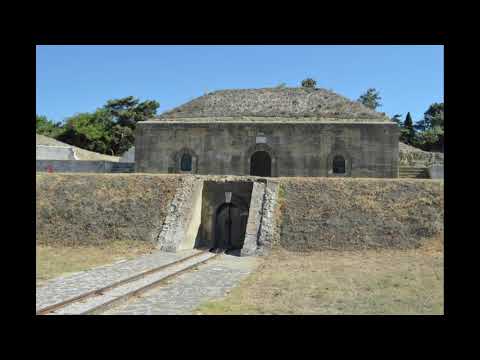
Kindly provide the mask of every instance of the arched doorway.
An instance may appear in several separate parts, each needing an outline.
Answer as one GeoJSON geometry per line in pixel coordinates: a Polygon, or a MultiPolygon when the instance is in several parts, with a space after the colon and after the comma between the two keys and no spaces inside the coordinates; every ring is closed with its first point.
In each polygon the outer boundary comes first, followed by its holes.
{"type": "Polygon", "coordinates": [[[233,203],[225,203],[217,209],[215,225],[215,249],[235,250],[242,249],[245,236],[247,221],[247,216],[245,216],[244,211],[233,203]]]}
{"type": "Polygon", "coordinates": [[[271,177],[271,158],[269,154],[265,151],[257,151],[251,156],[250,167],[250,175],[256,176],[271,177]]]}
{"type": "Polygon", "coordinates": [[[192,169],[192,158],[190,154],[183,154],[181,160],[181,171],[191,171],[192,169]]]}
{"type": "Polygon", "coordinates": [[[332,169],[334,174],[345,174],[346,170],[346,165],[344,156],[338,155],[334,157],[332,163],[332,169]]]}

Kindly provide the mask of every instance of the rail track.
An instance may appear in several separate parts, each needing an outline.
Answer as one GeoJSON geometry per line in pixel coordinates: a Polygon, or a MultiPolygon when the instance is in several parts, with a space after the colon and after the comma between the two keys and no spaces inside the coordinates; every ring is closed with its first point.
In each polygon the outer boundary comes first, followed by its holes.
{"type": "Polygon", "coordinates": [[[140,273],[98,289],[93,290],[55,304],[47,306],[36,311],[36,315],[46,315],[53,314],[75,304],[91,300],[96,297],[111,298],[111,300],[103,301],[77,314],[92,314],[132,297],[140,294],[156,286],[165,281],[174,277],[222,254],[224,252],[216,252],[202,251],[197,253],[175,261],[140,273]],[[116,295],[111,295],[112,291],[120,288],[129,284],[135,285],[135,282],[140,282],[149,277],[153,277],[161,272],[167,272],[165,275],[158,278],[153,278],[144,284],[139,283],[137,287],[116,295]],[[181,268],[181,264],[190,262],[192,263],[181,268]],[[173,270],[170,274],[168,271],[180,266],[178,270],[173,270]],[[191,262],[197,258],[200,260],[191,262]]]}

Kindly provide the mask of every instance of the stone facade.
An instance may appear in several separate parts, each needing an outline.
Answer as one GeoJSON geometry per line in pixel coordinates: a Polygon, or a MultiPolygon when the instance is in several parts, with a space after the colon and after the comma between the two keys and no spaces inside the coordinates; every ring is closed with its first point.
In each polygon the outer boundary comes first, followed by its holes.
{"type": "Polygon", "coordinates": [[[266,151],[271,159],[271,176],[326,176],[381,177],[393,178],[398,177],[398,142],[399,130],[396,124],[391,122],[309,122],[305,121],[283,122],[278,119],[271,119],[267,122],[241,122],[240,118],[237,122],[180,121],[162,121],[158,120],[142,122],[137,125],[135,160],[137,172],[170,173],[181,173],[179,158],[184,152],[192,155],[192,173],[206,175],[250,175],[251,161],[252,155],[258,151],[266,151]],[[336,155],[341,155],[345,160],[345,174],[333,174],[332,161],[336,155]]]}
{"type": "Polygon", "coordinates": [[[160,118],[138,123],[136,128],[135,159],[137,172],[186,173],[206,175],[250,175],[267,177],[292,176],[326,177],[330,176],[353,177],[398,177],[398,146],[399,126],[380,113],[325,89],[284,88],[222,90],[207,94],[162,114],[160,118]]]}

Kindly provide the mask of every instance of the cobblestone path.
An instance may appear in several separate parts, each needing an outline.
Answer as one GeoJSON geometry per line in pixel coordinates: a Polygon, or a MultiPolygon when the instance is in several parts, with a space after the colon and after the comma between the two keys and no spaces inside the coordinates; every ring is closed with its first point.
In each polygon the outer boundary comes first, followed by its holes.
{"type": "Polygon", "coordinates": [[[104,287],[111,284],[142,272],[157,267],[170,263],[198,252],[198,250],[186,250],[175,253],[171,253],[159,251],[130,260],[98,267],[63,277],[56,278],[46,282],[41,286],[36,288],[36,307],[37,311],[41,308],[66,300],[92,290],[104,287]]]}
{"type": "Polygon", "coordinates": [[[197,270],[191,270],[172,279],[165,284],[146,292],[139,297],[128,302],[116,308],[106,311],[104,315],[180,315],[191,314],[194,309],[205,301],[224,297],[230,289],[236,286],[238,282],[254,270],[258,263],[257,257],[239,257],[224,254],[213,259],[204,264],[198,266],[197,270]]]}

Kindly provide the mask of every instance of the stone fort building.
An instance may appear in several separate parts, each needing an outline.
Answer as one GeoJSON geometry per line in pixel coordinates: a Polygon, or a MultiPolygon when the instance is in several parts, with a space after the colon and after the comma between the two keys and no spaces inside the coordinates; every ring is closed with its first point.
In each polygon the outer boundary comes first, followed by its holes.
{"type": "Polygon", "coordinates": [[[338,176],[392,178],[398,177],[399,127],[382,113],[376,112],[362,105],[325,89],[287,88],[276,88],[225,90],[209,93],[162,114],[158,118],[138,123],[135,147],[136,172],[211,174],[216,175],[295,176],[338,176]]]}

